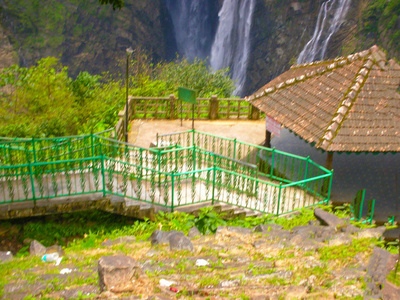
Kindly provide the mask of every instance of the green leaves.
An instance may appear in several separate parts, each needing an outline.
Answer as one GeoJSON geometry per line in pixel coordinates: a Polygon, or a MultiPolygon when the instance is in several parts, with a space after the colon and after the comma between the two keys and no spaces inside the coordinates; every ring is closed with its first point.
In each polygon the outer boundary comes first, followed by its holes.
{"type": "Polygon", "coordinates": [[[226,225],[226,221],[222,218],[223,214],[218,214],[214,209],[213,211],[213,207],[205,207],[201,209],[200,208],[200,213],[198,218],[196,219],[195,224],[199,231],[203,234],[215,233],[219,225],[220,226],[224,226],[226,225]]]}

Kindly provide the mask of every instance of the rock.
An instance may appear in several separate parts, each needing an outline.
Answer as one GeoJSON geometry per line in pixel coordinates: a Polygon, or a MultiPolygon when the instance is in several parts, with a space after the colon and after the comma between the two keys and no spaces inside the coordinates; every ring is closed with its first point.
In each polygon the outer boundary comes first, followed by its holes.
{"type": "MultiPolygon", "coordinates": [[[[151,235],[149,238],[150,241],[152,246],[162,244],[168,244],[170,235],[174,233],[178,233],[178,231],[172,230],[174,231],[167,231],[155,230],[151,235]]],[[[184,235],[181,231],[179,234],[184,235]]]]}
{"type": "Polygon", "coordinates": [[[109,239],[102,242],[101,245],[106,247],[124,243],[128,244],[132,243],[136,241],[136,237],[134,236],[125,236],[121,237],[116,238],[118,239],[113,240],[109,239]]]}
{"type": "Polygon", "coordinates": [[[268,232],[272,230],[279,230],[283,229],[283,226],[275,224],[267,224],[265,225],[259,225],[255,226],[252,230],[254,232],[268,232]]]}
{"type": "Polygon", "coordinates": [[[201,232],[199,231],[197,227],[196,228],[195,226],[191,228],[188,233],[188,237],[190,238],[194,238],[200,236],[201,236],[201,232]]]}
{"type": "Polygon", "coordinates": [[[383,234],[386,229],[386,227],[384,226],[379,226],[381,227],[373,228],[368,228],[358,232],[357,237],[360,238],[377,238],[379,239],[383,234]]]}
{"type": "Polygon", "coordinates": [[[142,274],[142,270],[136,261],[132,258],[128,256],[120,255],[113,256],[104,256],[99,259],[98,264],[99,283],[101,292],[108,291],[116,293],[133,291],[136,279],[142,274]]]}
{"type": "Polygon", "coordinates": [[[35,240],[33,240],[30,245],[29,249],[30,255],[39,256],[41,256],[45,254],[46,252],[46,247],[42,245],[42,244],[35,240]]]}
{"type": "Polygon", "coordinates": [[[329,246],[334,246],[347,245],[351,244],[352,240],[352,238],[347,235],[343,233],[340,233],[332,238],[328,243],[329,246]]]}
{"type": "Polygon", "coordinates": [[[47,247],[46,250],[45,254],[48,254],[57,252],[59,255],[60,256],[64,256],[65,254],[65,253],[61,246],[59,245],[52,245],[54,246],[47,247]]]}
{"type": "Polygon", "coordinates": [[[245,234],[251,234],[252,232],[252,230],[248,228],[239,227],[233,226],[218,226],[216,233],[216,236],[223,234],[224,235],[230,236],[238,234],[242,235],[245,234]]]}
{"type": "Polygon", "coordinates": [[[319,220],[322,225],[325,225],[330,226],[336,228],[343,226],[344,222],[343,220],[332,214],[325,211],[318,207],[314,209],[314,216],[319,220]]]}
{"type": "Polygon", "coordinates": [[[172,233],[169,237],[170,250],[188,250],[193,252],[194,250],[193,244],[192,244],[191,240],[180,232],[174,232],[176,233],[172,233]]]}
{"type": "Polygon", "coordinates": [[[367,274],[364,278],[367,285],[364,296],[369,297],[382,297],[381,289],[382,289],[386,281],[386,278],[390,271],[395,266],[396,262],[396,256],[392,254],[386,250],[378,247],[374,247],[373,253],[369,261],[367,268],[367,274]]]}
{"type": "Polygon", "coordinates": [[[351,234],[361,231],[361,229],[353,225],[348,223],[349,224],[344,224],[340,229],[340,231],[346,233],[351,234]]]}
{"type": "Polygon", "coordinates": [[[0,263],[12,260],[13,258],[13,256],[11,252],[9,251],[0,251],[0,263]]]}
{"type": "Polygon", "coordinates": [[[304,295],[305,297],[307,293],[307,288],[303,286],[289,286],[285,292],[285,299],[303,299],[304,295]]]}
{"type": "Polygon", "coordinates": [[[394,241],[400,237],[400,227],[396,227],[398,228],[388,229],[386,229],[383,233],[383,235],[382,235],[387,242],[394,241]]]}

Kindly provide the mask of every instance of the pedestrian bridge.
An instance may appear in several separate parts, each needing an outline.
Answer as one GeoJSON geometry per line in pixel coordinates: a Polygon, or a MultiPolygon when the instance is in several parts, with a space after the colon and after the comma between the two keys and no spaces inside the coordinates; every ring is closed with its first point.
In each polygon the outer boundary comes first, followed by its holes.
{"type": "Polygon", "coordinates": [[[302,208],[328,202],[332,179],[332,172],[306,158],[264,147],[200,132],[193,130],[157,136],[155,145],[151,148],[139,147],[110,138],[110,130],[96,134],[66,137],[39,139],[0,138],[0,219],[5,219],[91,209],[99,209],[141,218],[147,217],[158,210],[170,211],[186,209],[195,205],[226,205],[238,207],[249,212],[282,215],[302,208]]]}

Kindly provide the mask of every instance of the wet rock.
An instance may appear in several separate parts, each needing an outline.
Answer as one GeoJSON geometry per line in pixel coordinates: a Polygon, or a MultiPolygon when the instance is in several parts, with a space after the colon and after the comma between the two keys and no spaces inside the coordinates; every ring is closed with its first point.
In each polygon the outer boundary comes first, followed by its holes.
{"type": "Polygon", "coordinates": [[[265,225],[259,225],[255,226],[252,230],[254,232],[270,232],[272,230],[279,230],[283,229],[283,226],[275,224],[267,224],[265,225]]]}
{"type": "Polygon", "coordinates": [[[178,232],[171,234],[169,237],[170,250],[188,250],[193,252],[194,250],[193,244],[192,243],[190,239],[181,233],[179,232],[178,232]]]}
{"type": "Polygon", "coordinates": [[[200,236],[201,236],[201,232],[199,231],[197,227],[193,227],[189,230],[188,235],[189,238],[194,238],[200,236]]]}
{"type": "Polygon", "coordinates": [[[0,251],[0,263],[12,260],[13,258],[13,256],[11,252],[9,251],[0,251]]]}
{"type": "Polygon", "coordinates": [[[39,256],[41,256],[45,254],[46,252],[46,247],[44,246],[39,242],[35,240],[33,240],[30,245],[29,249],[30,255],[39,256]]]}
{"type": "Polygon", "coordinates": [[[100,291],[105,291],[105,290],[116,293],[133,291],[136,279],[142,274],[142,270],[136,261],[132,258],[128,256],[120,255],[116,255],[114,256],[104,256],[99,259],[98,264],[98,268],[100,291]]]}
{"type": "Polygon", "coordinates": [[[314,211],[314,216],[319,220],[322,225],[330,226],[335,228],[340,227],[344,224],[344,221],[333,214],[327,212],[317,207],[314,211]]]}

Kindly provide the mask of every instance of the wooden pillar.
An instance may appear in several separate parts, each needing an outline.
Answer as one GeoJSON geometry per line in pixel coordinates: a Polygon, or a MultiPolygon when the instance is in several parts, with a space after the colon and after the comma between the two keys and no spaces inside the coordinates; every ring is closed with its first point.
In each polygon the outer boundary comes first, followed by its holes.
{"type": "Polygon", "coordinates": [[[332,170],[333,153],[334,152],[327,152],[326,168],[326,169],[331,170],[332,170]]]}
{"type": "Polygon", "coordinates": [[[260,117],[260,110],[254,106],[252,104],[251,107],[251,112],[250,119],[253,120],[258,120],[260,117]]]}
{"type": "Polygon", "coordinates": [[[218,119],[218,115],[219,105],[216,95],[212,95],[210,101],[209,115],[209,119],[213,120],[218,119]]]}
{"type": "Polygon", "coordinates": [[[176,119],[176,106],[175,102],[176,104],[175,95],[173,94],[172,93],[169,97],[170,104],[170,108],[169,119],[176,119]]]}
{"type": "Polygon", "coordinates": [[[267,130],[266,129],[266,133],[264,145],[266,147],[271,148],[271,132],[267,130]]]}

